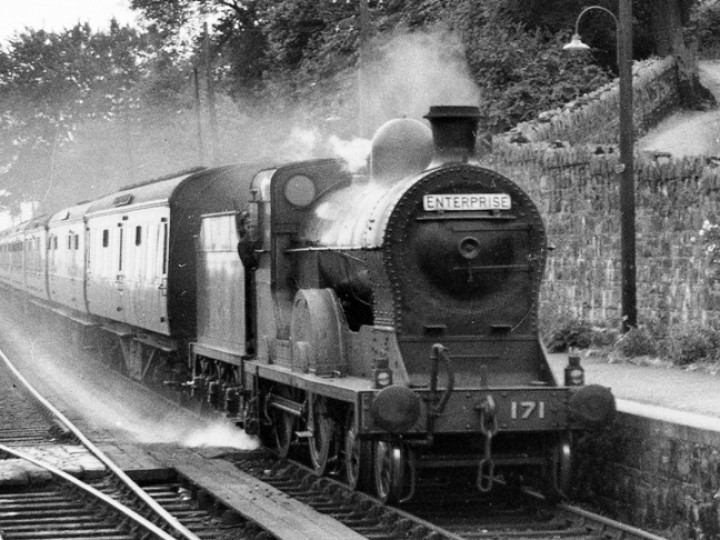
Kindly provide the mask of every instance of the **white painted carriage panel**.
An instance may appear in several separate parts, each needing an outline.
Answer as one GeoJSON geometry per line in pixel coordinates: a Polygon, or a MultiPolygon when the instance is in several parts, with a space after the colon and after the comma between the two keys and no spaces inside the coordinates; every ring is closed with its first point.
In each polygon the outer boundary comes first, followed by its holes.
{"type": "Polygon", "coordinates": [[[123,276],[120,270],[120,247],[123,239],[122,222],[122,216],[117,214],[107,214],[89,218],[87,224],[87,239],[88,243],[87,262],[87,300],[89,313],[119,321],[124,321],[124,315],[122,307],[123,281],[123,276]]]}
{"type": "Polygon", "coordinates": [[[169,210],[167,206],[142,209],[129,213],[124,223],[125,240],[123,244],[123,260],[124,290],[122,299],[126,320],[136,326],[164,334],[169,334],[169,325],[167,313],[167,262],[169,210]]]}
{"type": "Polygon", "coordinates": [[[13,234],[10,239],[10,246],[8,270],[8,279],[10,284],[21,289],[24,285],[24,277],[23,266],[24,256],[22,248],[23,246],[22,236],[19,234],[13,234]]]}
{"type": "Polygon", "coordinates": [[[33,296],[47,300],[46,258],[47,231],[43,227],[26,231],[23,238],[24,266],[24,289],[33,296]]]}
{"type": "Polygon", "coordinates": [[[0,237],[0,281],[3,283],[11,283],[13,250],[13,240],[9,233],[7,233],[0,237]]]}
{"type": "Polygon", "coordinates": [[[86,235],[84,222],[80,219],[54,224],[50,223],[48,234],[48,280],[51,300],[79,311],[85,311],[84,284],[85,249],[86,235]]]}

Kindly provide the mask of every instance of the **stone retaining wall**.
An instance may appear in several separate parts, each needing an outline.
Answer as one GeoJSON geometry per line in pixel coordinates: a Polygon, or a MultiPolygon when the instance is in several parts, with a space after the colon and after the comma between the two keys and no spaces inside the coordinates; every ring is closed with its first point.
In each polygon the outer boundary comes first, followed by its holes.
{"type": "Polygon", "coordinates": [[[601,506],[612,517],[641,528],[657,531],[672,539],[720,539],[720,433],[620,413],[613,429],[581,438],[577,443],[577,455],[580,465],[574,472],[573,500],[601,506]]]}
{"type": "MultiPolygon", "coordinates": [[[[519,124],[507,138],[516,139],[522,134],[522,139],[530,142],[551,141],[570,141],[574,144],[592,143],[609,144],[617,142],[619,117],[619,93],[618,80],[612,82],[565,105],[561,108],[541,113],[536,120],[519,124]]],[[[672,57],[648,59],[633,65],[633,124],[636,137],[643,134],[656,125],[671,112],[679,108],[681,102],[676,64],[672,57]]]]}
{"type": "MultiPolygon", "coordinates": [[[[547,225],[549,242],[555,249],[549,256],[541,308],[545,321],[572,318],[619,326],[621,301],[619,183],[617,146],[613,145],[617,132],[618,91],[616,81],[560,109],[541,114],[538,120],[519,125],[513,133],[493,140],[493,152],[487,159],[489,165],[517,181],[539,205],[547,225]]],[[[720,271],[699,234],[704,222],[717,223],[720,219],[720,169],[716,160],[707,158],[675,159],[660,155],[637,155],[636,160],[636,244],[638,319],[640,324],[670,328],[676,325],[720,326],[720,271]]],[[[644,132],[670,111],[678,107],[680,102],[675,64],[669,57],[638,63],[634,68],[634,104],[636,133],[644,132]]]]}
{"type": "MultiPolygon", "coordinates": [[[[491,166],[509,176],[525,189],[539,206],[546,224],[549,243],[554,249],[550,252],[541,299],[541,312],[546,319],[573,318],[618,326],[620,318],[620,231],[618,155],[613,146],[598,145],[578,147],[555,146],[546,144],[516,144],[497,142],[491,166]]],[[[670,328],[681,323],[720,327],[720,292],[715,285],[718,281],[718,269],[700,233],[705,220],[716,223],[720,217],[720,167],[705,158],[675,160],[640,156],[636,161],[636,251],[638,317],[640,324],[670,328]]]]}

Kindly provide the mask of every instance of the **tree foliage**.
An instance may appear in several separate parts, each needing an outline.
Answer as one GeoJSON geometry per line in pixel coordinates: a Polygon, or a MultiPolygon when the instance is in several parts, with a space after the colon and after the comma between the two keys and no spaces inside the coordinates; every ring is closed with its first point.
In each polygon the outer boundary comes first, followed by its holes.
{"type": "Polygon", "coordinates": [[[101,34],[93,33],[88,25],[79,25],[60,34],[41,31],[31,31],[21,34],[12,41],[10,52],[0,51],[0,101],[4,106],[0,143],[1,168],[5,173],[4,189],[9,189],[21,195],[37,195],[38,184],[44,184],[51,173],[53,154],[57,149],[72,143],[77,126],[85,120],[97,118],[110,120],[126,106],[131,91],[141,79],[142,71],[138,64],[138,52],[143,46],[143,39],[136,31],[113,24],[108,33],[101,34]]]}
{"type": "MultiPolygon", "coordinates": [[[[264,97],[314,104],[319,107],[344,103],[355,106],[353,77],[359,61],[362,21],[359,2],[355,0],[133,0],[132,6],[140,10],[169,39],[177,38],[195,16],[213,20],[210,38],[213,49],[200,54],[210,54],[220,76],[218,82],[229,95],[255,105],[264,97]]],[[[576,16],[588,2],[579,0],[369,0],[365,36],[366,59],[371,57],[400,32],[414,33],[442,29],[460,34],[474,77],[482,90],[493,129],[504,129],[546,108],[553,107],[607,80],[605,69],[589,61],[565,58],[558,52],[564,40],[568,38],[576,16]]],[[[601,64],[613,66],[615,30],[609,21],[595,20],[597,15],[589,13],[584,31],[590,42],[597,43],[601,64]]],[[[597,4],[613,9],[613,0],[597,0],[597,4]]],[[[200,52],[202,36],[196,35],[196,46],[200,52]]]]}
{"type": "Polygon", "coordinates": [[[704,0],[697,3],[691,13],[690,20],[689,30],[692,34],[692,38],[697,42],[700,52],[704,56],[710,58],[717,58],[720,53],[720,0],[704,0]]]}
{"type": "MultiPolygon", "coordinates": [[[[364,119],[373,128],[393,114],[424,114],[416,105],[423,100],[473,102],[486,112],[488,129],[500,132],[607,82],[614,67],[616,29],[604,14],[587,14],[582,27],[583,38],[595,48],[595,57],[577,58],[565,56],[560,50],[571,35],[577,14],[590,0],[367,0],[366,4],[357,0],[131,0],[131,6],[143,15],[146,23],[142,31],[113,25],[109,32],[97,33],[83,25],[57,35],[31,31],[19,36],[0,56],[0,97],[5,106],[0,115],[0,188],[38,198],[60,163],[71,166],[66,156],[77,156],[82,140],[108,171],[124,161],[120,176],[133,177],[156,171],[153,164],[185,166],[191,157],[204,155],[195,135],[220,127],[219,141],[213,142],[216,159],[232,159],[246,152],[276,146],[280,136],[268,135],[273,128],[287,135],[293,117],[309,126],[342,132],[346,136],[357,134],[364,119]],[[125,142],[114,147],[125,156],[110,159],[97,140],[105,125],[125,142]],[[151,145],[158,147],[158,159],[145,151],[151,145]]],[[[645,42],[649,0],[634,1],[637,52],[643,56],[652,50],[645,42]]],[[[616,0],[594,0],[598,4],[616,10],[616,0]]]]}

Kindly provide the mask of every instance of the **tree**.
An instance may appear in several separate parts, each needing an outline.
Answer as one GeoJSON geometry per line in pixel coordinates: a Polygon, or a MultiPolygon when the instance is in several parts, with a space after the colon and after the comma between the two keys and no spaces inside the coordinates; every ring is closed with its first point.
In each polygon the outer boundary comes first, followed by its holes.
{"type": "Polygon", "coordinates": [[[11,41],[9,49],[0,53],[0,100],[4,106],[0,140],[0,179],[2,187],[22,198],[42,199],[52,186],[57,155],[65,147],[73,142],[78,126],[84,121],[92,119],[111,121],[133,105],[131,90],[141,78],[139,50],[144,46],[144,40],[136,31],[113,22],[108,33],[93,33],[89,25],[79,25],[61,33],[48,33],[44,31],[27,31],[11,41]]]}
{"type": "Polygon", "coordinates": [[[147,20],[151,22],[150,28],[164,44],[165,48],[174,52],[176,57],[182,57],[199,66],[209,62],[224,74],[221,81],[226,91],[238,99],[249,99],[258,88],[266,66],[268,44],[260,27],[260,7],[263,2],[259,0],[240,1],[236,0],[132,0],[131,7],[141,11],[147,20]],[[210,26],[209,36],[205,36],[206,26],[210,26]]]}

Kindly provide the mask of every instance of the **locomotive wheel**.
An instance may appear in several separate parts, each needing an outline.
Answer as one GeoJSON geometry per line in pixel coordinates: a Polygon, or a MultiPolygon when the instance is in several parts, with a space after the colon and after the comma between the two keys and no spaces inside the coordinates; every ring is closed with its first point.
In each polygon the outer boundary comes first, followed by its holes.
{"type": "Polygon", "coordinates": [[[277,411],[273,416],[273,431],[274,445],[279,457],[283,459],[288,457],[296,426],[297,418],[287,412],[277,411]]]}
{"type": "Polygon", "coordinates": [[[268,388],[262,390],[265,399],[260,404],[262,411],[256,411],[250,406],[246,411],[247,422],[246,431],[252,432],[254,424],[258,430],[263,445],[275,451],[281,459],[287,458],[292,448],[298,426],[298,417],[271,405],[273,395],[293,401],[296,397],[291,389],[285,388],[268,388]]]}
{"type": "Polygon", "coordinates": [[[322,398],[315,398],[312,408],[312,412],[308,420],[308,426],[312,434],[309,440],[309,451],[310,461],[317,475],[321,475],[325,474],[329,460],[330,448],[335,429],[335,422],[328,416],[326,401],[322,398]]]}
{"type": "Polygon", "coordinates": [[[374,475],[376,496],[383,502],[392,504],[408,502],[412,497],[414,492],[415,469],[409,458],[407,448],[399,444],[379,440],[375,445],[374,475]]]}
{"type": "Polygon", "coordinates": [[[560,500],[565,498],[571,486],[571,453],[570,438],[568,434],[562,434],[550,449],[546,475],[546,481],[549,485],[548,494],[549,498],[555,500],[560,500]]]}
{"type": "Polygon", "coordinates": [[[372,459],[372,442],[360,440],[357,436],[357,427],[355,423],[353,411],[351,410],[348,416],[346,427],[344,445],[345,476],[347,484],[354,490],[364,490],[369,489],[371,485],[372,459]]]}

